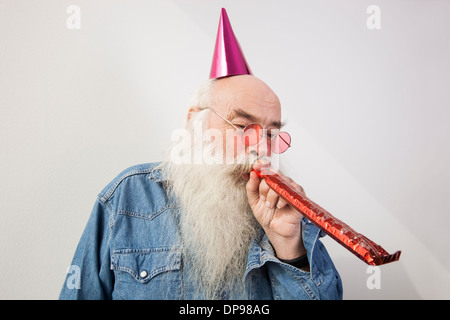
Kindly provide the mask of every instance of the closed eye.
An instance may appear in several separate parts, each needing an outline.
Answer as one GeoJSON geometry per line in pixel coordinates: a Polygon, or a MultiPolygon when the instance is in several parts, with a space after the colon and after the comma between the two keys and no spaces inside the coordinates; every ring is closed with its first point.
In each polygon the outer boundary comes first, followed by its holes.
{"type": "Polygon", "coordinates": [[[275,138],[278,134],[279,133],[279,129],[268,129],[267,132],[267,136],[271,139],[275,138]]]}

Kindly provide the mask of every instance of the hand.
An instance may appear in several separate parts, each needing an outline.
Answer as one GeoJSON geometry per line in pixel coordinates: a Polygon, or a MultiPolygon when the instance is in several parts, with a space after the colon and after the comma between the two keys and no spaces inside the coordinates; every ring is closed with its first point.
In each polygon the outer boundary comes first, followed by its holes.
{"type": "MultiPolygon", "coordinates": [[[[275,251],[278,258],[286,260],[295,259],[306,253],[301,234],[301,223],[302,215],[271,189],[263,179],[259,178],[255,172],[251,172],[249,180],[246,186],[247,195],[249,203],[255,217],[266,233],[275,251]]],[[[291,182],[291,186],[299,192],[304,194],[303,188],[291,179],[278,172],[277,173],[282,177],[291,182]]],[[[256,163],[253,168],[258,171],[263,170],[260,164],[256,163]]]]}

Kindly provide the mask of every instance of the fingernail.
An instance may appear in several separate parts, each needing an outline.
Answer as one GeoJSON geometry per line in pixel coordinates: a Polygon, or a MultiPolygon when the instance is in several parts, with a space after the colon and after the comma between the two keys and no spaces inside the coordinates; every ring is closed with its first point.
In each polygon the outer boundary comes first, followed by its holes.
{"type": "Polygon", "coordinates": [[[271,208],[271,204],[268,200],[266,203],[266,207],[269,208],[271,208]]]}
{"type": "Polygon", "coordinates": [[[265,201],[265,196],[261,195],[260,198],[262,201],[265,201]]]}

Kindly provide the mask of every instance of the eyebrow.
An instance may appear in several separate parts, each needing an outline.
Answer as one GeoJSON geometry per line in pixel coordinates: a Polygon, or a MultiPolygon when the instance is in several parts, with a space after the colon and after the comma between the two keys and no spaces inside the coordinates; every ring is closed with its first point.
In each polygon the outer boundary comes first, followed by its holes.
{"type": "MultiPolygon", "coordinates": [[[[230,115],[230,120],[231,120],[237,117],[242,117],[247,119],[251,121],[251,122],[258,123],[258,118],[255,116],[248,113],[242,109],[241,108],[237,108],[233,110],[230,115]]],[[[275,121],[269,124],[271,125],[279,129],[280,129],[286,124],[285,122],[275,121]]]]}

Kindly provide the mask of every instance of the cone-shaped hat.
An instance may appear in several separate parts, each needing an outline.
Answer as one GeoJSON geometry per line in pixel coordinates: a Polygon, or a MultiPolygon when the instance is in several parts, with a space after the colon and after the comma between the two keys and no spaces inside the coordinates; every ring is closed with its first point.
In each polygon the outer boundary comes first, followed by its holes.
{"type": "Polygon", "coordinates": [[[222,7],[218,30],[212,64],[210,74],[210,79],[214,79],[227,76],[247,74],[252,75],[252,73],[247,63],[238,41],[235,36],[233,31],[225,9],[222,7]]]}

